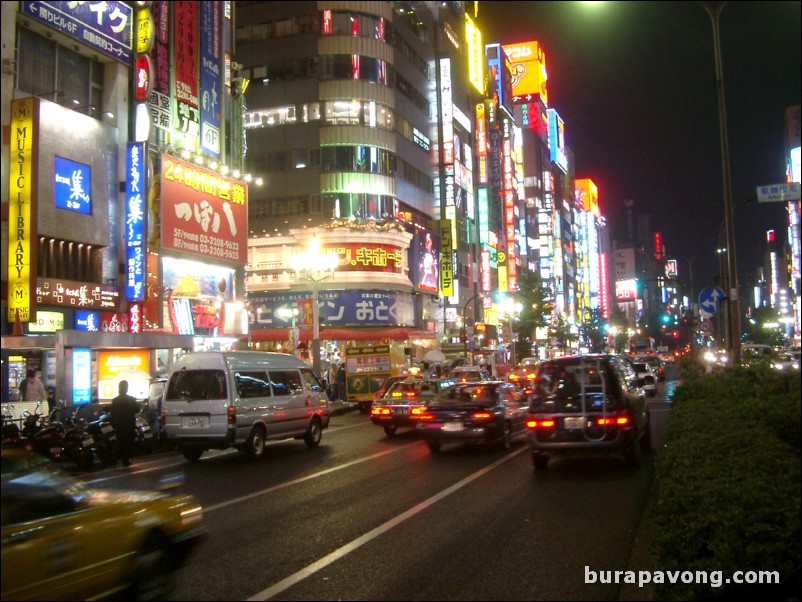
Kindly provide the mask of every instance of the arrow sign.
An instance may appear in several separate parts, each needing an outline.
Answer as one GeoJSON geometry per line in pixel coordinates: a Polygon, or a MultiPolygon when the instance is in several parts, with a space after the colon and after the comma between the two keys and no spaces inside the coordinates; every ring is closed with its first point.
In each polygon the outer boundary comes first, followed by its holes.
{"type": "Polygon", "coordinates": [[[706,287],[699,295],[698,301],[701,309],[708,314],[715,315],[718,302],[725,297],[723,290],[717,287],[706,287]]]}

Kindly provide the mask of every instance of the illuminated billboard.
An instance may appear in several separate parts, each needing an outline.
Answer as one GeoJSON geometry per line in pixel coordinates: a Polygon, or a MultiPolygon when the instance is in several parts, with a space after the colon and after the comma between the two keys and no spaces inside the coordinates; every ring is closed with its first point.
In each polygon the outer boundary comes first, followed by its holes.
{"type": "Polygon", "coordinates": [[[167,155],[162,155],[161,188],[161,216],[162,220],[161,239],[162,248],[174,250],[228,262],[247,263],[247,234],[248,226],[247,203],[247,187],[244,182],[221,176],[216,173],[167,155]]]}
{"type": "Polygon", "coordinates": [[[54,160],[54,187],[55,207],[83,214],[90,215],[92,211],[91,194],[91,170],[89,165],[69,160],[55,155],[54,160]]]}
{"type": "Polygon", "coordinates": [[[568,169],[564,135],[564,122],[554,109],[548,109],[547,113],[549,120],[549,148],[551,161],[555,164],[566,174],[568,169]]]}
{"type": "Polygon", "coordinates": [[[594,182],[590,179],[575,179],[576,206],[586,212],[591,213],[598,218],[600,214],[598,203],[598,189],[594,182]]]}
{"type": "Polygon", "coordinates": [[[546,60],[545,54],[537,41],[530,41],[520,43],[503,45],[503,49],[511,62],[511,83],[513,102],[517,104],[532,102],[539,98],[544,104],[548,105],[546,60]]]}
{"type": "Polygon", "coordinates": [[[468,47],[468,76],[470,82],[478,92],[484,94],[484,56],[481,32],[466,12],[465,17],[466,24],[465,35],[468,47]]]}

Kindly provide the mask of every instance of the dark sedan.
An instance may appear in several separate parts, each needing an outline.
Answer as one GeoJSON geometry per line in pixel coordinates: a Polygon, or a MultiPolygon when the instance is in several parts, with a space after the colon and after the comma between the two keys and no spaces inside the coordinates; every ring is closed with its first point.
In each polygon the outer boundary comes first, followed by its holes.
{"type": "Polygon", "coordinates": [[[459,383],[445,390],[428,404],[426,412],[418,416],[416,430],[420,438],[426,441],[432,452],[439,452],[443,443],[451,442],[462,443],[496,443],[503,449],[509,449],[515,440],[526,433],[527,400],[517,386],[503,381],[459,383]]]}
{"type": "Polygon", "coordinates": [[[650,447],[650,425],[642,379],[639,379],[631,363],[617,356],[591,355],[587,356],[571,356],[547,360],[540,365],[533,393],[527,426],[529,430],[533,465],[536,470],[547,469],[549,458],[564,455],[585,456],[611,453],[623,455],[627,462],[634,465],[638,462],[641,449],[650,447]]]}

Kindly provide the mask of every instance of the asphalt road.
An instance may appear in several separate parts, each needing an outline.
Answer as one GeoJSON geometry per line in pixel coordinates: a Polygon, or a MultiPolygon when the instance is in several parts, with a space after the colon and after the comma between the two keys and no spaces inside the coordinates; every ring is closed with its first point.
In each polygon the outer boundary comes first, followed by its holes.
{"type": "MultiPolygon", "coordinates": [[[[436,456],[409,431],[391,439],[365,415],[355,411],[334,416],[319,448],[309,451],[301,440],[270,443],[264,458],[255,462],[233,451],[208,452],[194,465],[173,452],[134,459],[134,469],[98,470],[90,479],[103,486],[153,487],[160,477],[179,472],[187,476],[184,488],[202,501],[208,537],[176,577],[173,600],[618,600],[622,595],[621,585],[584,582],[587,571],[626,570],[630,564],[639,524],[652,484],[654,452],[645,454],[639,468],[630,468],[617,458],[553,461],[547,474],[534,473],[525,440],[508,452],[477,446],[449,446],[436,456]]],[[[656,411],[667,386],[662,383],[653,407],[656,411]]],[[[654,436],[657,446],[663,440],[659,425],[654,436]]]]}

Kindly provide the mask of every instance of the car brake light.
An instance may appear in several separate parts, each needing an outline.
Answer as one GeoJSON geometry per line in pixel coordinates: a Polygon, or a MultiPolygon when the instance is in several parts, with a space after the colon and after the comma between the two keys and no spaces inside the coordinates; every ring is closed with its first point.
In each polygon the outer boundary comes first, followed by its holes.
{"type": "Polygon", "coordinates": [[[608,417],[601,417],[597,419],[597,425],[602,426],[626,426],[629,422],[629,417],[624,414],[616,416],[608,417]]]}
{"type": "Polygon", "coordinates": [[[414,407],[410,408],[410,415],[414,417],[419,418],[425,413],[426,409],[423,407],[414,407]]]}
{"type": "Polygon", "coordinates": [[[227,425],[236,425],[237,421],[237,414],[236,416],[237,407],[233,405],[227,407],[227,425]]]}
{"type": "Polygon", "coordinates": [[[391,414],[391,409],[383,406],[382,407],[374,408],[371,409],[371,414],[374,415],[387,415],[391,414]]]}
{"type": "Polygon", "coordinates": [[[540,428],[552,428],[556,425],[556,421],[551,418],[547,419],[530,419],[526,421],[526,426],[531,429],[540,428]]]}
{"type": "Polygon", "coordinates": [[[414,391],[409,391],[406,393],[406,397],[409,398],[415,398],[417,395],[418,394],[414,391]]]}
{"type": "Polygon", "coordinates": [[[475,420],[490,420],[493,416],[493,414],[488,412],[476,412],[471,416],[475,420]]]}

